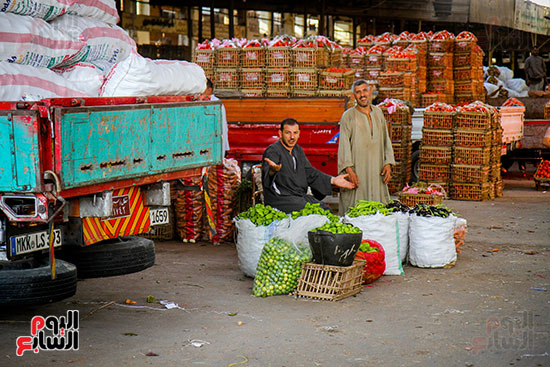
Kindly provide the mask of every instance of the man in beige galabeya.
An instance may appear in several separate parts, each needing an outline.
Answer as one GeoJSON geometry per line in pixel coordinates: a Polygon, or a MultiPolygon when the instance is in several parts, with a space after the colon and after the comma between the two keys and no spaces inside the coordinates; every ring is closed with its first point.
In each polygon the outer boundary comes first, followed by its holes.
{"type": "Polygon", "coordinates": [[[384,115],[379,107],[372,105],[373,94],[375,87],[364,80],[358,80],[353,83],[352,89],[356,102],[355,106],[344,112],[340,121],[340,131],[338,155],[338,169],[341,174],[346,173],[349,179],[354,185],[355,189],[341,189],[340,194],[339,209],[340,215],[344,214],[350,207],[355,205],[360,200],[372,200],[386,203],[390,198],[387,185],[391,178],[391,166],[395,164],[394,156],[390,137],[386,125],[384,115]]]}

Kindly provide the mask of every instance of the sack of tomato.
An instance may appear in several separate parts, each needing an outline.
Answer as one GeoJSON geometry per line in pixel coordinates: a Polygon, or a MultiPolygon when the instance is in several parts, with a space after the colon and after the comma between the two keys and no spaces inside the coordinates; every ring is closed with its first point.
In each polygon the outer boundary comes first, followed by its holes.
{"type": "Polygon", "coordinates": [[[385,259],[385,253],[381,244],[373,240],[363,240],[355,257],[357,259],[362,259],[366,260],[363,272],[363,282],[366,284],[372,283],[382,276],[386,268],[385,259]]]}
{"type": "Polygon", "coordinates": [[[546,190],[550,189],[550,161],[544,159],[539,165],[534,175],[535,184],[537,190],[546,190]]]}

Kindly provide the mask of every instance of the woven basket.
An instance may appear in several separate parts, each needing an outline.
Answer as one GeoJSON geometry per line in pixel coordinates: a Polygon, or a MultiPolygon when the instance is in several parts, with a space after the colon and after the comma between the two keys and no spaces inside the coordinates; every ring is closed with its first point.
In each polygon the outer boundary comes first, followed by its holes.
{"type": "Polygon", "coordinates": [[[447,147],[453,145],[453,130],[437,129],[432,129],[422,128],[422,138],[423,144],[431,146],[447,147]]]}
{"type": "Polygon", "coordinates": [[[305,69],[295,68],[291,75],[291,85],[293,90],[312,91],[317,90],[318,86],[318,81],[317,70],[313,68],[305,69]]]}
{"type": "Polygon", "coordinates": [[[319,86],[321,89],[328,90],[334,89],[335,90],[349,90],[354,80],[354,76],[355,72],[353,70],[341,73],[334,72],[322,71],[319,76],[319,86]]]}
{"type": "Polygon", "coordinates": [[[492,136],[492,132],[489,130],[478,130],[458,128],[454,132],[454,142],[456,146],[465,147],[478,148],[482,148],[491,146],[492,136]]]}
{"type": "Polygon", "coordinates": [[[243,48],[241,53],[242,57],[242,68],[263,68],[266,63],[266,52],[264,47],[251,47],[247,48],[243,48]]]}
{"type": "Polygon", "coordinates": [[[489,129],[492,125],[492,119],[490,114],[481,112],[465,112],[461,111],[457,113],[456,120],[456,128],[475,129],[489,129]]]}
{"type": "Polygon", "coordinates": [[[219,48],[216,50],[217,56],[217,68],[236,68],[240,65],[241,59],[240,61],[241,48],[224,47],[226,48],[219,48]]]}
{"type": "Polygon", "coordinates": [[[239,88],[240,84],[240,77],[238,69],[234,68],[230,69],[226,69],[218,68],[215,73],[215,83],[216,89],[231,90],[235,90],[239,88]]]}
{"type": "Polygon", "coordinates": [[[291,51],[290,47],[270,47],[266,49],[267,60],[267,64],[269,68],[285,67],[291,67],[291,51]]]}
{"type": "Polygon", "coordinates": [[[438,188],[444,195],[426,194],[400,193],[399,196],[399,201],[405,205],[413,207],[420,203],[430,205],[436,205],[441,204],[443,199],[447,196],[446,191],[442,185],[434,183],[431,183],[427,188],[438,188]]]}
{"type": "Polygon", "coordinates": [[[481,183],[488,182],[489,176],[490,166],[468,165],[461,165],[453,164],[451,167],[452,180],[457,183],[459,182],[464,183],[481,183]]]}
{"type": "Polygon", "coordinates": [[[381,72],[379,75],[379,85],[383,87],[413,87],[412,80],[412,73],[408,72],[381,72]]]}
{"type": "Polygon", "coordinates": [[[491,151],[489,147],[483,148],[472,148],[458,147],[454,147],[454,155],[453,160],[455,164],[478,165],[487,165],[490,163],[491,151]]]}
{"type": "Polygon", "coordinates": [[[436,165],[424,163],[420,162],[419,179],[422,181],[433,182],[437,182],[441,181],[445,182],[450,180],[451,170],[449,165],[436,165]]]}
{"type": "Polygon", "coordinates": [[[302,263],[302,272],[298,282],[296,293],[298,297],[303,297],[322,300],[337,301],[356,294],[362,290],[362,276],[364,267],[366,263],[364,260],[355,260],[351,266],[346,267],[327,265],[323,265],[312,263],[302,263]]]}
{"type": "Polygon", "coordinates": [[[456,183],[454,182],[450,184],[451,190],[451,197],[456,200],[465,200],[478,201],[489,200],[494,194],[489,183],[456,183]]]}
{"type": "Polygon", "coordinates": [[[240,75],[240,87],[245,90],[254,89],[263,89],[265,85],[265,81],[264,78],[265,74],[263,69],[259,68],[248,68],[246,69],[242,68],[240,75]]]}
{"type": "MultiPolygon", "coordinates": [[[[451,130],[454,126],[454,116],[457,115],[453,112],[424,111],[424,122],[423,127],[430,129],[438,129],[451,130]]],[[[437,94],[430,96],[438,96],[437,94]]]]}
{"type": "Polygon", "coordinates": [[[393,113],[389,113],[387,108],[381,108],[387,123],[394,125],[412,125],[412,117],[410,113],[408,108],[404,109],[400,108],[395,110],[393,113]]]}
{"type": "Polygon", "coordinates": [[[420,149],[420,161],[427,164],[443,165],[447,165],[451,163],[452,159],[452,147],[437,147],[422,145],[420,149]]]}

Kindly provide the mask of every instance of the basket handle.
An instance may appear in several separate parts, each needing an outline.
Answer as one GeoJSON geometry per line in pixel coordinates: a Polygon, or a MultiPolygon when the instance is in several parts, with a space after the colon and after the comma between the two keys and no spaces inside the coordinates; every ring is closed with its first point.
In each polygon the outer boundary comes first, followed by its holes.
{"type": "MultiPolygon", "coordinates": [[[[444,188],[439,184],[435,183],[432,183],[428,185],[428,188],[436,188],[440,190],[443,194],[443,198],[446,199],[448,198],[447,194],[444,188]]],[[[431,195],[434,196],[434,194],[431,195]]]]}

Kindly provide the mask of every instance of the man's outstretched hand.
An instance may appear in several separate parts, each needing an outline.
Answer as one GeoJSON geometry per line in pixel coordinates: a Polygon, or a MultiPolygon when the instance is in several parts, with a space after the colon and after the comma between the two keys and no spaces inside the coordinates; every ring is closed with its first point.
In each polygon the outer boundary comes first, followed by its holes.
{"type": "Polygon", "coordinates": [[[345,178],[349,177],[349,174],[343,174],[345,175],[341,175],[334,177],[331,178],[331,184],[341,188],[351,189],[355,189],[357,187],[352,183],[345,178]]]}
{"type": "Polygon", "coordinates": [[[281,169],[282,165],[283,164],[277,164],[268,158],[264,158],[264,162],[265,161],[269,164],[270,168],[270,175],[273,175],[281,169]]]}

